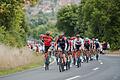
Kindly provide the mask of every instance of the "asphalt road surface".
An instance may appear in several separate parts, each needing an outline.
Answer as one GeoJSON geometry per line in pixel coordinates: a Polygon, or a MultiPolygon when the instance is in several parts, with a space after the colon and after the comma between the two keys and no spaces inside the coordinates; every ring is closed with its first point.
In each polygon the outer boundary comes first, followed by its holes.
{"type": "Polygon", "coordinates": [[[102,56],[104,55],[100,56],[100,57],[99,61],[93,60],[95,61],[91,61],[88,63],[82,63],[82,66],[79,68],[75,67],[77,66],[72,66],[72,68],[70,70],[62,72],[59,72],[58,67],[55,63],[51,65],[50,64],[50,69],[49,71],[45,71],[44,68],[39,68],[31,70],[28,70],[23,72],[19,72],[11,75],[0,77],[0,80],[120,80],[120,57],[116,56],[118,57],[112,56],[102,56]]]}

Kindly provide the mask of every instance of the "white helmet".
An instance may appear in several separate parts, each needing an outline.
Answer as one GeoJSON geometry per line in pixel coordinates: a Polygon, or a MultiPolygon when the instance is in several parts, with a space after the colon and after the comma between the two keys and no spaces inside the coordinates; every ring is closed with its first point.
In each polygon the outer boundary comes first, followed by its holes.
{"type": "Polygon", "coordinates": [[[98,41],[98,39],[95,40],[98,41]]]}

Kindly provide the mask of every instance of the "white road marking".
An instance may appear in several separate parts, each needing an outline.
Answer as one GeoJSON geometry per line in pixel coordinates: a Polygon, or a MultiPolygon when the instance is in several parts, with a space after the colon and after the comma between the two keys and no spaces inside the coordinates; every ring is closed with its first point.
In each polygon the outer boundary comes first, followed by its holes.
{"type": "Polygon", "coordinates": [[[64,80],[72,80],[81,76],[76,76],[74,77],[72,77],[64,80]]]}
{"type": "Polygon", "coordinates": [[[97,68],[92,69],[94,70],[98,70],[100,68],[95,67],[97,68]]]}
{"type": "Polygon", "coordinates": [[[100,64],[102,64],[104,63],[100,60],[99,59],[100,64]]]}
{"type": "Polygon", "coordinates": [[[101,61],[100,64],[103,64],[101,61]]]}

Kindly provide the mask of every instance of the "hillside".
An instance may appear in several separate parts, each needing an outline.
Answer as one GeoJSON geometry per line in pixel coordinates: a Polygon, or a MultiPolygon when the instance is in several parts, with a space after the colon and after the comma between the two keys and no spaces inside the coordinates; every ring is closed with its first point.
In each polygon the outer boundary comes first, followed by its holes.
{"type": "MultiPolygon", "coordinates": [[[[79,0],[39,0],[37,4],[35,6],[31,6],[28,4],[27,3],[25,9],[26,7],[26,13],[30,22],[30,23],[34,23],[32,21],[33,17],[40,15],[39,14],[43,16],[39,16],[45,18],[46,18],[51,21],[51,20],[55,20],[56,18],[56,14],[57,12],[62,6],[67,5],[72,3],[73,5],[74,3],[77,4],[81,1],[79,0]]],[[[44,21],[44,19],[41,20],[44,21]]],[[[37,17],[36,19],[38,19],[37,17]]]]}

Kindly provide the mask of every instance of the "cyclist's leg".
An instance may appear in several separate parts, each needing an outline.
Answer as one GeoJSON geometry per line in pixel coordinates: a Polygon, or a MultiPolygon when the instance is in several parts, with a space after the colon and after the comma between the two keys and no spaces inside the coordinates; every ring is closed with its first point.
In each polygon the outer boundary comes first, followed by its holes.
{"type": "Polygon", "coordinates": [[[72,67],[72,51],[71,51],[69,56],[70,60],[69,65],[70,63],[70,67],[72,67]]]}
{"type": "Polygon", "coordinates": [[[86,53],[86,60],[88,64],[89,58],[89,50],[87,48],[86,53]]]}
{"type": "Polygon", "coordinates": [[[99,57],[99,50],[97,48],[96,59],[97,61],[99,57]]]}
{"type": "Polygon", "coordinates": [[[71,64],[71,55],[69,55],[69,60],[68,67],[70,70],[71,64]]]}
{"type": "Polygon", "coordinates": [[[68,70],[68,66],[69,60],[68,55],[66,55],[66,60],[65,67],[66,65],[66,70],[68,70]]]}
{"type": "Polygon", "coordinates": [[[48,62],[48,55],[49,54],[45,53],[45,70],[47,70],[48,62]]]}
{"type": "Polygon", "coordinates": [[[59,71],[62,72],[63,70],[62,59],[59,55],[59,71]]]}
{"type": "Polygon", "coordinates": [[[67,59],[66,58],[65,47],[63,46],[61,46],[63,57],[63,61],[64,61],[63,65],[64,67],[64,71],[66,69],[66,65],[67,59]]]}
{"type": "Polygon", "coordinates": [[[58,66],[58,61],[59,55],[58,51],[55,51],[56,62],[58,66]]]}
{"type": "Polygon", "coordinates": [[[48,70],[49,64],[49,57],[48,50],[50,46],[45,46],[45,54],[44,52],[45,58],[45,70],[48,70]]]}
{"type": "Polygon", "coordinates": [[[87,62],[86,61],[85,49],[83,51],[83,62],[87,62]]]}

